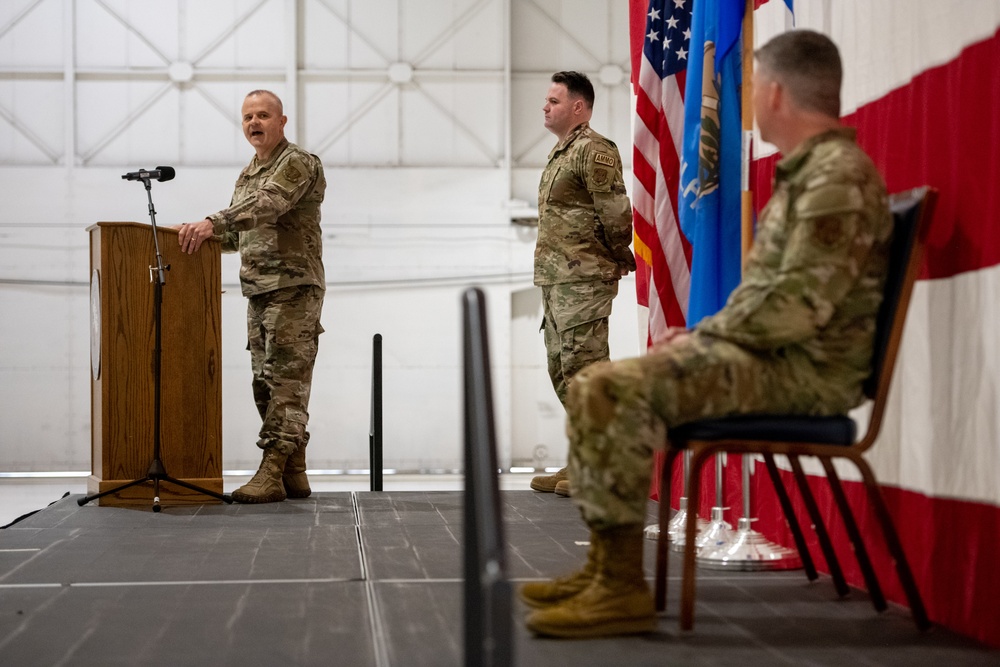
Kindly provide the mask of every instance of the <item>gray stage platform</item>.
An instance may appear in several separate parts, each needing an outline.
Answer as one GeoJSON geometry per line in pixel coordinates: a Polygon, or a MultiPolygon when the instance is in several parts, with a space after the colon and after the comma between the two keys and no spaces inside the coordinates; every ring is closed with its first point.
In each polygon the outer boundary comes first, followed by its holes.
{"type": "MultiPolygon", "coordinates": [[[[255,665],[443,666],[462,665],[461,492],[330,493],[277,504],[165,508],[164,512],[76,505],[77,496],[67,498],[0,532],[0,664],[99,666],[255,665]]],[[[876,615],[863,592],[837,602],[829,579],[808,583],[801,572],[771,573],[703,572],[699,578],[699,602],[694,633],[679,633],[676,616],[679,581],[673,570],[669,606],[657,633],[648,637],[585,641],[540,640],[529,636],[520,622],[526,607],[516,602],[516,665],[775,665],[997,665],[1000,655],[942,630],[919,636],[904,609],[876,615]]],[[[503,491],[511,579],[524,580],[558,575],[583,559],[587,535],[570,500],[528,491],[503,491]]],[[[653,542],[648,543],[647,573],[651,573],[653,542]]]]}

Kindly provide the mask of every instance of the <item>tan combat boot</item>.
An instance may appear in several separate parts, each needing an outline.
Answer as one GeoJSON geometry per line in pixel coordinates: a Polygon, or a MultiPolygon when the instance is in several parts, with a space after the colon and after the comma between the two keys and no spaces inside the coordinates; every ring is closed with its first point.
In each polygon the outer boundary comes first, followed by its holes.
{"type": "Polygon", "coordinates": [[[308,438],[301,443],[293,454],[289,455],[285,464],[282,477],[282,482],[288,498],[304,498],[310,496],[311,490],[306,472],[306,465],[305,450],[308,443],[308,438]]]}
{"type": "Polygon", "coordinates": [[[651,632],[656,629],[657,623],[653,599],[645,579],[642,566],[643,542],[642,525],[627,525],[595,532],[595,536],[599,542],[598,550],[606,556],[599,561],[596,575],[585,590],[554,606],[532,612],[527,620],[527,627],[538,635],[569,638],[586,638],[651,632]]]}
{"type": "Polygon", "coordinates": [[[552,475],[544,476],[537,476],[533,477],[530,483],[530,488],[536,491],[551,493],[555,491],[556,485],[561,481],[568,480],[567,469],[564,467],[552,475]]]}
{"type": "Polygon", "coordinates": [[[241,503],[262,503],[277,502],[285,500],[286,496],[282,481],[282,473],[288,456],[269,446],[264,451],[259,469],[250,481],[233,492],[231,496],[234,501],[241,503]]]}
{"type": "Polygon", "coordinates": [[[572,494],[569,480],[560,480],[556,485],[554,489],[554,493],[559,496],[564,497],[571,497],[572,494]]]}
{"type": "Polygon", "coordinates": [[[519,590],[519,596],[524,603],[533,608],[545,608],[562,602],[586,589],[592,581],[597,571],[601,555],[598,549],[599,543],[594,534],[592,533],[586,562],[581,570],[572,573],[547,582],[531,582],[523,584],[519,590]]]}

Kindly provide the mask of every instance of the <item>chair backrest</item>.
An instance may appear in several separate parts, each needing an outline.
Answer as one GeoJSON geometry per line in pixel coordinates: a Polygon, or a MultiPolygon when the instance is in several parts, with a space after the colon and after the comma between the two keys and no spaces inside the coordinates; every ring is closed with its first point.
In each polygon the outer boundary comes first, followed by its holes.
{"type": "Polygon", "coordinates": [[[890,196],[890,205],[894,221],[888,270],[882,303],[877,317],[872,362],[872,373],[863,385],[864,393],[874,402],[867,435],[860,445],[868,447],[878,433],[901,339],[912,290],[921,266],[925,241],[938,190],[925,186],[890,196]]]}

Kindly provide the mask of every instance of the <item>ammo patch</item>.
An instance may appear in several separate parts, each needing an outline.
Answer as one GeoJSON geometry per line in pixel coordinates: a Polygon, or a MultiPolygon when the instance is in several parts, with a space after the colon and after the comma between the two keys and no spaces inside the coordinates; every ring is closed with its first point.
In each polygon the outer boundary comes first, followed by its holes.
{"type": "Polygon", "coordinates": [[[612,167],[616,166],[616,159],[612,156],[605,154],[600,153],[596,153],[594,157],[595,162],[606,165],[612,167]]]}

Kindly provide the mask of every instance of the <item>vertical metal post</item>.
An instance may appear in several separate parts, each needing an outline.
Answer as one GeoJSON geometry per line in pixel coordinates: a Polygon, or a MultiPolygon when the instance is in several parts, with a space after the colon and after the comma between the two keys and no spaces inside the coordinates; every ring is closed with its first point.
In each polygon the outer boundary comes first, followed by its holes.
{"type": "Polygon", "coordinates": [[[753,95],[754,1],[746,0],[742,27],[743,35],[741,109],[742,143],[741,170],[741,257],[745,259],[753,243],[754,227],[753,194],[750,182],[750,169],[754,118],[753,113],[753,95]]]}
{"type": "Polygon", "coordinates": [[[285,14],[287,18],[286,31],[285,58],[285,89],[283,97],[292,107],[293,113],[289,114],[285,130],[287,136],[293,138],[294,142],[300,145],[308,145],[304,134],[305,130],[301,121],[304,117],[305,105],[300,97],[300,56],[304,39],[304,27],[302,23],[302,9],[300,0],[285,0],[285,14]]]}
{"type": "Polygon", "coordinates": [[[744,454],[742,458],[742,501],[743,517],[751,519],[750,486],[750,481],[751,468],[754,464],[753,456],[750,454],[744,454]]]}
{"type": "Polygon", "coordinates": [[[723,466],[723,453],[715,454],[715,490],[716,502],[715,507],[724,508],[724,496],[723,487],[724,483],[723,466]]]}
{"type": "Polygon", "coordinates": [[[464,563],[464,667],[507,667],[513,661],[512,603],[511,585],[506,576],[505,545],[497,473],[496,445],[485,311],[485,296],[479,288],[472,288],[463,293],[464,441],[465,484],[463,521],[464,563]]]}
{"type": "Polygon", "coordinates": [[[370,434],[370,491],[383,491],[383,433],[382,388],[382,334],[375,334],[373,338],[373,355],[371,397],[370,434]]]}
{"type": "Polygon", "coordinates": [[[77,160],[76,103],[77,92],[76,81],[76,20],[77,16],[75,4],[75,0],[64,0],[64,11],[63,48],[64,56],[63,63],[64,73],[63,77],[64,93],[64,116],[63,121],[65,144],[63,162],[68,172],[75,168],[77,160]]]}
{"type": "MultiPolygon", "coordinates": [[[[697,508],[688,508],[688,495],[691,482],[689,472],[692,454],[690,450],[685,450],[682,456],[682,473],[683,491],[679,499],[678,510],[667,526],[667,530],[672,550],[683,553],[687,517],[688,511],[694,512],[697,517],[697,508]]],[[[697,520],[699,532],[704,528],[705,521],[698,516],[697,520]]],[[[661,498],[660,502],[670,502],[669,498],[661,498]]]]}

